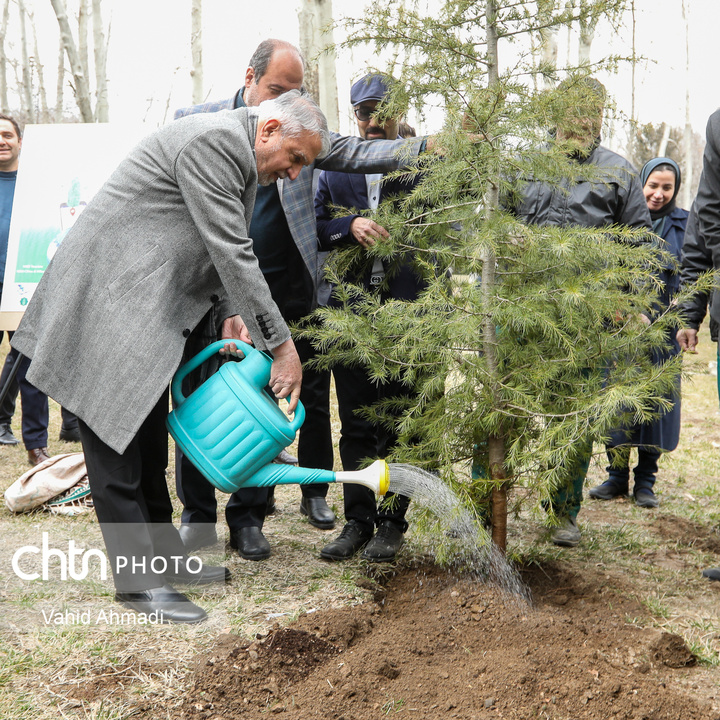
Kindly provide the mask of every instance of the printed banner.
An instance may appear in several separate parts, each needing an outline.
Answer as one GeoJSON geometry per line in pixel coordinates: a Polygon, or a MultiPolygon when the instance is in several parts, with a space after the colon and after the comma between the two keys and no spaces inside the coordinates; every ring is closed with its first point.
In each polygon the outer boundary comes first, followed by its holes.
{"type": "MultiPolygon", "coordinates": [[[[64,237],[90,200],[120,162],[141,137],[148,132],[147,128],[104,124],[75,124],[29,125],[25,127],[13,207],[0,313],[21,313],[27,305],[41,277],[64,237]]],[[[2,329],[15,329],[4,323],[2,329]]]]}

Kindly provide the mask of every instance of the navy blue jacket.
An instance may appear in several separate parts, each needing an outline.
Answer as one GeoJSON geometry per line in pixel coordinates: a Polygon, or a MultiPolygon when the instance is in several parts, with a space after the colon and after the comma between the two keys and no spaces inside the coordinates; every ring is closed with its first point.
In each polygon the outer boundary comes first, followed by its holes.
{"type": "MultiPolygon", "coordinates": [[[[356,211],[364,210],[369,207],[366,179],[365,175],[323,170],[319,177],[315,200],[318,238],[321,250],[331,250],[339,247],[356,245],[358,241],[351,235],[350,226],[353,219],[360,216],[360,212],[337,218],[333,217],[333,206],[340,206],[356,211]]],[[[413,268],[410,259],[401,260],[388,269],[387,279],[387,289],[383,289],[383,297],[405,300],[414,300],[425,285],[413,268]]],[[[397,178],[382,181],[379,201],[411,191],[417,181],[397,178]]],[[[346,279],[352,282],[362,282],[366,289],[371,289],[370,279],[372,259],[368,258],[361,273],[355,277],[346,279]]],[[[332,299],[329,304],[334,305],[332,299]]]]}

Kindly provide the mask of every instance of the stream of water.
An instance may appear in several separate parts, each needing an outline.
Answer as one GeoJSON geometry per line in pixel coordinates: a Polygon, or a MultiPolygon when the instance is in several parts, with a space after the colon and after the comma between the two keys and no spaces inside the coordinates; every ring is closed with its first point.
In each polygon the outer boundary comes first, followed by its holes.
{"type": "Polygon", "coordinates": [[[472,577],[494,584],[513,601],[530,602],[529,592],[516,571],[493,542],[487,530],[465,506],[451,488],[435,475],[411,465],[390,463],[390,491],[410,497],[415,502],[427,508],[437,519],[438,529],[432,535],[435,540],[431,551],[439,563],[453,568],[472,577]]]}

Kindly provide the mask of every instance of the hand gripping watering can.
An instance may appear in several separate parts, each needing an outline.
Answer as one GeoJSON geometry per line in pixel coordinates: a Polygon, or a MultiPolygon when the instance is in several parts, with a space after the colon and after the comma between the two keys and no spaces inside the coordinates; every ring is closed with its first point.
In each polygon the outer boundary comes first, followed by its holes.
{"type": "Polygon", "coordinates": [[[272,357],[239,340],[223,340],[211,344],[178,370],[171,384],[172,395],[175,407],[166,420],[170,434],[192,464],[217,488],[229,494],[243,487],[261,487],[282,484],[303,484],[337,482],[351,482],[365,485],[381,496],[387,492],[389,483],[389,468],[383,459],[362,470],[353,472],[337,472],[273,463],[280,451],[291,444],[305,417],[304,407],[299,402],[292,420],[281,410],[273,398],[265,389],[270,380],[272,357]],[[187,375],[227,345],[234,342],[244,355],[243,361],[226,363],[187,398],[182,394],[182,383],[187,375]]]}

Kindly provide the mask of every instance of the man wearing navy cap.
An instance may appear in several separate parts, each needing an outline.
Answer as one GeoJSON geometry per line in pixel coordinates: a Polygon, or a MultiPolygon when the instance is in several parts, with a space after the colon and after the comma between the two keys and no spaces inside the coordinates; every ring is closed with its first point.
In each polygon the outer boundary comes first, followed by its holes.
{"type": "MultiPolygon", "coordinates": [[[[387,230],[370,218],[356,214],[335,218],[334,206],[373,210],[385,198],[409,192],[418,179],[387,178],[382,174],[357,175],[343,172],[323,171],[320,175],[315,203],[320,248],[327,250],[356,243],[367,248],[389,236],[387,230]]],[[[363,558],[375,562],[392,561],[401,547],[408,525],[405,518],[410,499],[397,494],[391,503],[384,501],[378,508],[373,492],[360,484],[343,485],[345,525],[340,535],[320,551],[321,558],[335,561],[350,558],[364,547],[363,558]]],[[[385,398],[407,396],[409,391],[399,382],[377,383],[372,381],[365,368],[339,365],[333,368],[341,426],[340,451],[343,467],[347,471],[359,470],[365,458],[385,457],[397,441],[396,435],[358,415],[357,410],[385,398]]],[[[398,137],[399,117],[379,121],[375,111],[389,92],[390,78],[377,74],[369,74],[357,81],[351,88],[351,100],[360,136],[365,140],[394,140],[398,137]]],[[[407,259],[400,259],[397,268],[386,275],[383,261],[377,258],[367,261],[367,266],[359,277],[347,278],[352,282],[362,283],[368,292],[378,292],[382,299],[414,300],[424,286],[407,259]]],[[[337,304],[332,296],[328,304],[337,304]]]]}
{"type": "MultiPolygon", "coordinates": [[[[266,189],[259,188],[250,233],[259,265],[285,320],[297,322],[325,301],[329,293],[322,271],[324,254],[318,251],[313,202],[313,169],[325,169],[359,173],[391,171],[403,166],[405,157],[414,157],[426,147],[423,137],[406,142],[367,143],[357,138],[331,133],[331,150],[324,159],[303,169],[295,181],[282,180],[266,189]]],[[[249,61],[244,85],[233,98],[177,110],[175,117],[225,110],[243,106],[252,107],[287,90],[301,88],[304,76],[304,63],[298,49],[283,40],[269,39],[261,42],[249,61]]],[[[332,470],[333,458],[329,408],[329,380],[326,373],[305,371],[301,399],[306,409],[306,419],[299,438],[298,453],[301,466],[332,470]]],[[[217,506],[214,488],[186,461],[178,471],[178,494],[184,506],[180,531],[188,551],[216,543],[217,506]]],[[[230,532],[230,543],[244,559],[259,561],[270,557],[272,547],[261,532],[268,505],[268,488],[245,488],[232,495],[225,512],[230,532]]],[[[334,527],[335,517],[325,500],[327,486],[303,485],[301,511],[314,526],[327,530],[334,527]]],[[[300,340],[297,347],[302,360],[307,360],[313,352],[309,342],[300,340]]]]}

